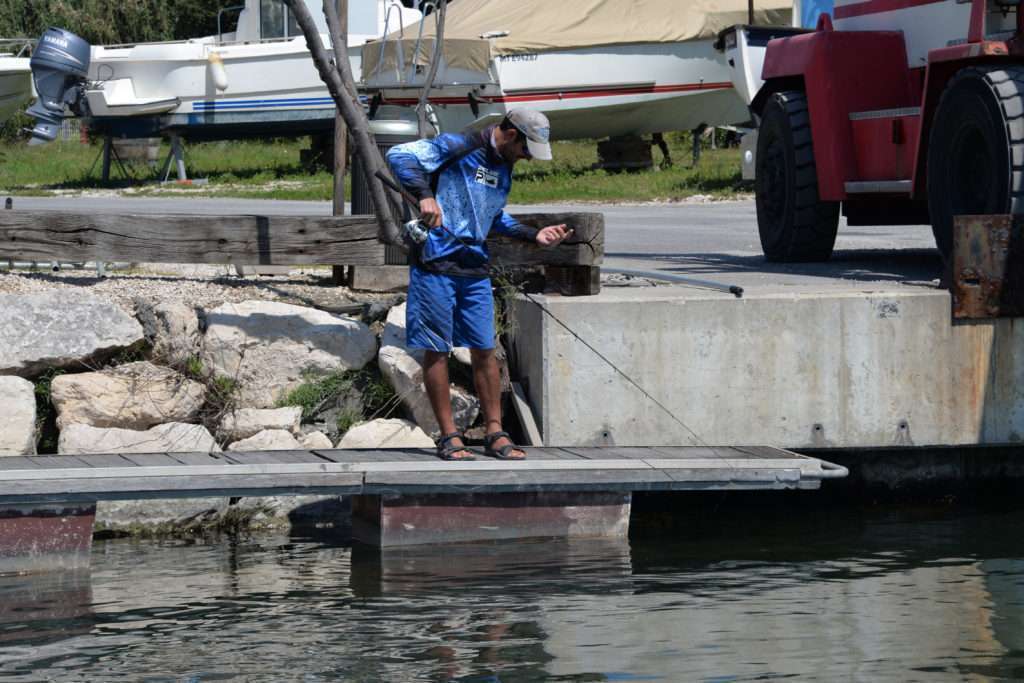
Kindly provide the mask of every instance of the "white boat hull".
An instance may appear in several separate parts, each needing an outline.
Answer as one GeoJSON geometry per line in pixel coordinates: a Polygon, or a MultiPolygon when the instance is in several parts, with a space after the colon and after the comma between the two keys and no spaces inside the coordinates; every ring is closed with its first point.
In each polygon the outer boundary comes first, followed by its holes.
{"type": "Polygon", "coordinates": [[[28,58],[0,57],[0,123],[7,120],[23,107],[32,95],[31,75],[28,58]]]}
{"type": "Polygon", "coordinates": [[[767,47],[770,40],[805,33],[807,29],[795,27],[761,26],[738,25],[722,31],[715,47],[722,52],[730,68],[729,73],[738,94],[745,103],[749,105],[763,86],[762,73],[767,47]]]}
{"type": "MultiPolygon", "coordinates": [[[[318,73],[301,34],[286,38],[262,38],[286,35],[283,23],[273,27],[275,15],[282,22],[284,8],[259,0],[246,0],[234,33],[185,41],[92,48],[88,80],[92,82],[85,93],[90,115],[90,126],[96,133],[127,137],[144,137],[170,132],[189,138],[228,139],[252,136],[315,133],[334,129],[334,103],[318,73]],[[266,9],[274,10],[264,17],[266,9]]],[[[393,8],[387,0],[349,0],[348,52],[354,75],[359,73],[362,44],[397,27],[420,19],[420,12],[393,8]]],[[[319,0],[304,0],[321,32],[322,45],[331,50],[319,0]]]]}
{"type": "MultiPolygon", "coordinates": [[[[749,121],[748,109],[732,85],[730,70],[710,40],[681,43],[621,45],[550,52],[494,59],[485,84],[443,86],[432,91],[431,101],[442,131],[457,131],[484,117],[500,118],[509,108],[521,106],[542,110],[552,122],[552,139],[594,138],[692,129],[702,125],[734,125],[749,121]],[[481,102],[475,112],[466,98],[471,89],[481,102]]],[[[313,64],[302,38],[270,44],[217,45],[203,42],[141,45],[129,48],[94,48],[90,77],[102,85],[86,94],[97,131],[139,137],[173,129],[191,138],[236,137],[247,132],[257,134],[329,130],[333,125],[334,105],[313,64]],[[209,57],[211,51],[220,55],[228,82],[226,90],[217,89],[209,57]]],[[[410,117],[419,92],[407,87],[381,89],[384,105],[404,108],[386,114],[410,117]]],[[[358,72],[359,49],[352,50],[354,72],[358,72]]]]}
{"type": "Polygon", "coordinates": [[[236,137],[248,125],[254,134],[285,131],[289,123],[319,127],[333,125],[334,103],[315,69],[303,37],[285,41],[231,45],[196,42],[141,45],[129,48],[94,48],[89,78],[101,84],[86,93],[95,129],[116,134],[152,134],[175,128],[185,136],[208,137],[236,137]],[[214,52],[221,57],[227,88],[218,89],[210,56],[214,52]]]}
{"type": "MultiPolygon", "coordinates": [[[[733,87],[730,70],[709,39],[682,43],[638,44],[594,47],[499,57],[491,62],[492,84],[472,87],[445,85],[433,91],[430,99],[442,131],[457,131],[479,120],[496,119],[512,107],[530,107],[544,112],[552,123],[552,139],[597,138],[691,129],[704,125],[733,125],[747,122],[750,117],[746,106],[733,87]],[[471,90],[480,104],[475,112],[466,97],[471,90]]],[[[397,86],[393,78],[371,77],[365,82],[369,91],[380,91],[384,104],[409,107],[416,103],[416,89],[397,86]]]]}

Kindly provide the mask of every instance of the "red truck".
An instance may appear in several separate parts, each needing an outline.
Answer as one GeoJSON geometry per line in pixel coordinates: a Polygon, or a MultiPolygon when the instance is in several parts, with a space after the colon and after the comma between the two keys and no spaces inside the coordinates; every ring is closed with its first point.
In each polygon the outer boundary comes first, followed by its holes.
{"type": "MultiPolygon", "coordinates": [[[[939,250],[947,257],[951,252],[953,216],[960,214],[1024,213],[1024,27],[1018,0],[837,0],[831,16],[823,13],[814,31],[793,31],[767,42],[761,75],[763,81],[749,105],[758,127],[754,163],[758,226],[764,254],[772,261],[821,261],[831,256],[841,211],[849,225],[931,224],[939,250]]],[[[757,27],[736,27],[749,32],[757,27]]]]}

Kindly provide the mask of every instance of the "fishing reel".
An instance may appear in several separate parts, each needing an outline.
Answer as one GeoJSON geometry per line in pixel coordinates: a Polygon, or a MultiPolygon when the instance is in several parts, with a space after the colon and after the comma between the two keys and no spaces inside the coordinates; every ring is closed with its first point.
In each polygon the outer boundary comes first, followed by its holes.
{"type": "Polygon", "coordinates": [[[404,235],[406,240],[418,245],[425,243],[429,235],[428,228],[425,227],[420,219],[416,218],[406,222],[404,225],[404,235]]]}

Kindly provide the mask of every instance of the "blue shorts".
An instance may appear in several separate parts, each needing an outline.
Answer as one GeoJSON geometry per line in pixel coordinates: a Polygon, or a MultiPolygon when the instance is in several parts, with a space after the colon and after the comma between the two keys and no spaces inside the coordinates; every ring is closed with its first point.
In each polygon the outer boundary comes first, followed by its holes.
{"type": "Polygon", "coordinates": [[[457,276],[429,272],[411,265],[406,316],[406,342],[408,347],[448,353],[455,347],[467,347],[473,349],[491,349],[495,347],[494,303],[490,278],[457,276]]]}

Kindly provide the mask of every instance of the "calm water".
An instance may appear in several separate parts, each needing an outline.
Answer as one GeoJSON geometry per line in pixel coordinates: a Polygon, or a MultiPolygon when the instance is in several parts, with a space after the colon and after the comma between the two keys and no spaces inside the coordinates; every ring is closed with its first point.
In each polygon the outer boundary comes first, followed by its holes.
{"type": "Polygon", "coordinates": [[[197,544],[118,541],[96,543],[90,573],[0,578],[0,681],[136,681],[526,681],[741,680],[794,677],[834,680],[983,680],[1024,677],[1024,513],[904,508],[897,512],[688,512],[693,519],[659,535],[620,543],[539,541],[385,552],[311,539],[268,537],[197,544]]]}

